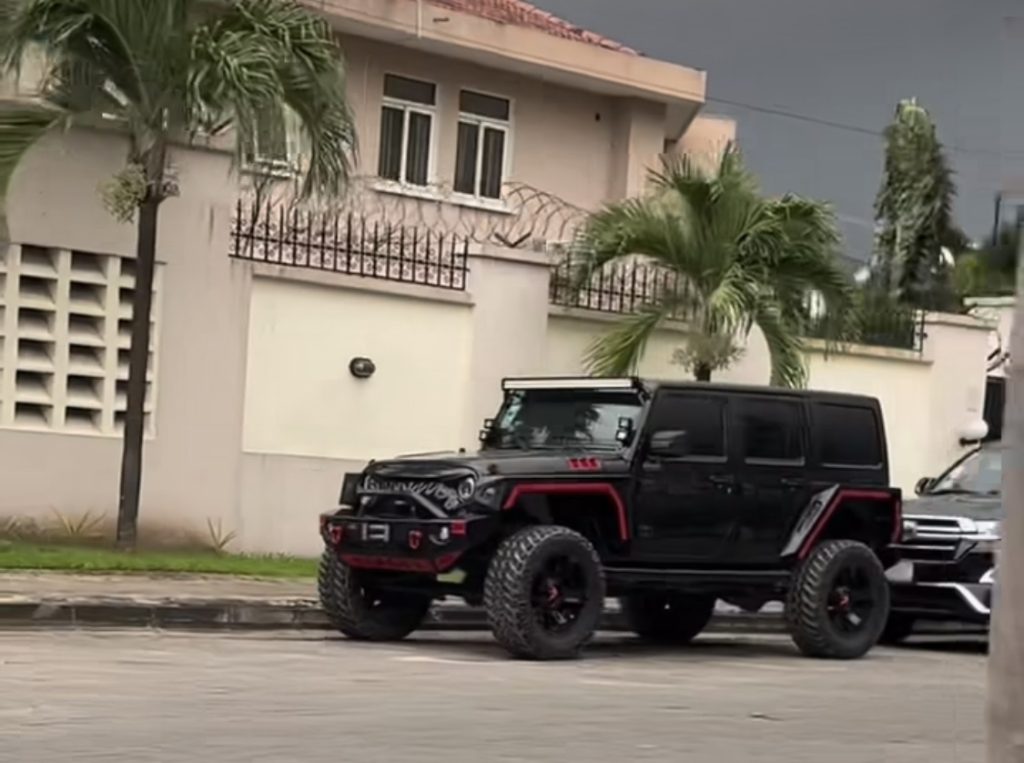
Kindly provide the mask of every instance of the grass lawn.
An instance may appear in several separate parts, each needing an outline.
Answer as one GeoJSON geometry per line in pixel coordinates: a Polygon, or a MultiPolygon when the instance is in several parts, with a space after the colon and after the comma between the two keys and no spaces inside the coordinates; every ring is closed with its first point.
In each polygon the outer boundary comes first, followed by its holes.
{"type": "Polygon", "coordinates": [[[124,552],[100,547],[42,544],[14,541],[0,541],[0,570],[46,570],[72,572],[154,572],[239,575],[281,578],[315,577],[317,560],[283,556],[219,554],[207,551],[148,551],[124,552]]]}

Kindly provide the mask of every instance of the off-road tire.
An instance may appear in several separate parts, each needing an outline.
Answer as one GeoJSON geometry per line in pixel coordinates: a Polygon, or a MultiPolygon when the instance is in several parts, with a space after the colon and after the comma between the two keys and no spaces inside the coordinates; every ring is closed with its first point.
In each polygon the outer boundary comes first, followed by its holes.
{"type": "Polygon", "coordinates": [[[518,531],[502,542],[490,563],[484,584],[484,601],[487,618],[495,639],[515,658],[540,660],[569,659],[577,656],[582,648],[594,636],[603,610],[605,583],[601,562],[592,544],[580,534],[562,526],[531,526],[518,531]],[[565,631],[554,633],[542,626],[532,599],[535,579],[549,560],[560,555],[570,557],[583,570],[586,598],[578,615],[565,631]]]}
{"type": "Polygon", "coordinates": [[[795,572],[787,595],[785,616],[792,639],[803,654],[814,657],[836,659],[856,659],[867,653],[878,641],[889,615],[890,593],[883,566],[872,550],[862,543],[849,540],[831,540],[818,545],[795,572]],[[850,568],[857,568],[866,575],[870,587],[873,604],[863,626],[853,633],[844,633],[830,619],[828,608],[836,577],[850,568]]]}
{"type": "Polygon", "coordinates": [[[915,618],[909,615],[901,613],[894,612],[891,613],[879,639],[879,643],[890,645],[896,645],[902,643],[913,634],[916,622],[915,618]]]}
{"type": "Polygon", "coordinates": [[[621,597],[620,602],[624,618],[631,630],[644,640],[653,643],[667,645],[684,645],[692,641],[706,627],[714,612],[716,598],[712,596],[666,592],[643,592],[621,597]]]}
{"type": "Polygon", "coordinates": [[[318,589],[321,604],[332,625],[344,635],[355,640],[374,641],[391,641],[403,639],[419,627],[429,612],[432,600],[429,596],[381,591],[369,596],[360,579],[358,573],[345,564],[330,550],[325,550],[319,566],[318,589]]]}

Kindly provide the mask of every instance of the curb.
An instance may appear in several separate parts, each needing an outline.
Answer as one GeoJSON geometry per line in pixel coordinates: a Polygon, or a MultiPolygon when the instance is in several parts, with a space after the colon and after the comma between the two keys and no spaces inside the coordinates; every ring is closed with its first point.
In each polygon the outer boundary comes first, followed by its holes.
{"type": "MultiPolygon", "coordinates": [[[[312,600],[282,600],[182,599],[151,601],[123,598],[43,599],[25,597],[0,597],[0,628],[43,627],[136,627],[207,630],[214,629],[297,629],[328,630],[333,629],[321,608],[312,600]]],[[[436,605],[422,626],[423,630],[487,630],[486,618],[481,610],[454,603],[436,605]]],[[[711,632],[779,633],[785,629],[781,617],[772,613],[729,613],[717,613],[707,628],[711,632]]],[[[617,607],[609,607],[604,613],[601,629],[611,631],[628,631],[617,607]]]]}

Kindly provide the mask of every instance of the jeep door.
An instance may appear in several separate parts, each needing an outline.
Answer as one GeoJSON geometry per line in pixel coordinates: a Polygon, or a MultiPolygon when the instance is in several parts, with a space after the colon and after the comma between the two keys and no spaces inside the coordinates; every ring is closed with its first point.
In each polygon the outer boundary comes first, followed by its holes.
{"type": "Polygon", "coordinates": [[[734,550],[734,560],[744,563],[771,563],[777,559],[799,514],[811,497],[815,487],[808,478],[807,460],[808,446],[808,417],[805,400],[797,396],[744,394],[736,397],[731,410],[730,432],[734,435],[739,452],[737,465],[738,489],[744,506],[734,550]]]}
{"type": "Polygon", "coordinates": [[[657,393],[645,426],[637,464],[636,492],[634,497],[636,534],[635,543],[637,557],[676,562],[710,560],[720,557],[737,524],[739,508],[730,471],[726,422],[728,414],[729,399],[726,395],[700,391],[663,389],[657,393]],[[652,452],[652,440],[659,434],[679,434],[677,453],[652,452]]]}

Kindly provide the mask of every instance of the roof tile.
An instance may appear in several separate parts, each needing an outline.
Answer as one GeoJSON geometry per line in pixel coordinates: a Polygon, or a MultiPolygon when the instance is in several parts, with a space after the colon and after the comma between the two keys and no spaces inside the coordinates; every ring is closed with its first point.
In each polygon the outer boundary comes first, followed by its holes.
{"type": "Polygon", "coordinates": [[[534,29],[561,38],[580,42],[631,55],[639,55],[636,51],[620,43],[574,25],[523,0],[428,0],[432,5],[483,18],[499,23],[508,24],[534,29]]]}

